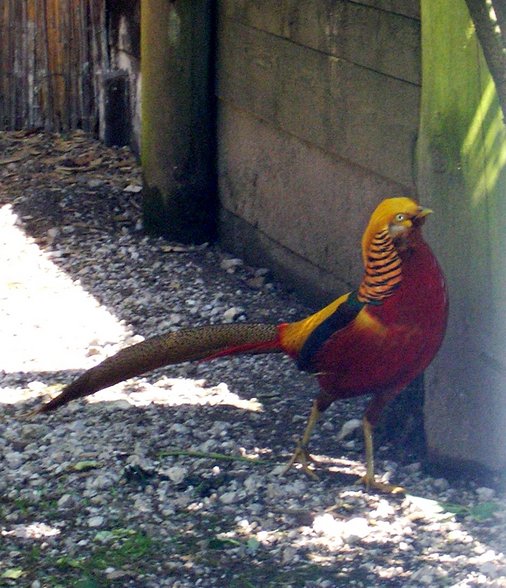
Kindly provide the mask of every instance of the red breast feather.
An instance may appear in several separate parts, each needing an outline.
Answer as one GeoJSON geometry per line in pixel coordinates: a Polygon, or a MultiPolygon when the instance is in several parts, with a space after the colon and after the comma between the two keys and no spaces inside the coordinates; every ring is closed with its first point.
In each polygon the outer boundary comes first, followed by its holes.
{"type": "Polygon", "coordinates": [[[413,249],[403,256],[403,280],[394,294],[377,306],[367,305],[350,325],[334,334],[322,347],[315,358],[315,365],[319,373],[318,378],[322,391],[318,408],[323,409],[336,399],[392,390],[400,391],[428,366],[441,345],[446,327],[448,311],[448,299],[443,274],[429,247],[420,237],[413,249]]]}

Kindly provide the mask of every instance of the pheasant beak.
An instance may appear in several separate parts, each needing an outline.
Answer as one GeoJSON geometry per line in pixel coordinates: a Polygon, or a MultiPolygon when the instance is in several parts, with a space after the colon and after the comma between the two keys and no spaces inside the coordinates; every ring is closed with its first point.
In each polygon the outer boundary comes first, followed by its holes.
{"type": "Polygon", "coordinates": [[[412,219],[415,225],[419,226],[423,225],[427,216],[433,213],[433,210],[429,208],[423,207],[419,207],[415,215],[412,219]]]}
{"type": "Polygon", "coordinates": [[[416,218],[424,218],[428,215],[433,213],[434,212],[432,209],[424,207],[420,207],[416,214],[416,218]]]}

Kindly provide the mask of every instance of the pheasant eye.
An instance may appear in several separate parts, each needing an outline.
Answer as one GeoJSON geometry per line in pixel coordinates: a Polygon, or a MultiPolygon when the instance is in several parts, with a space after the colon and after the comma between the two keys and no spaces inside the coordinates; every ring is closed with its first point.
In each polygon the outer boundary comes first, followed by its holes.
{"type": "Polygon", "coordinates": [[[395,221],[401,223],[399,222],[404,222],[406,219],[406,215],[402,213],[400,213],[395,216],[395,221]]]}

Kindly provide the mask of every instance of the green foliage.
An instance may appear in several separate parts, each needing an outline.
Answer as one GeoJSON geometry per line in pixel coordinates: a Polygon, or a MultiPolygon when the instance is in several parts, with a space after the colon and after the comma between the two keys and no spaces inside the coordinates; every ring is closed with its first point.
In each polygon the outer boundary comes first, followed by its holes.
{"type": "Polygon", "coordinates": [[[273,461],[247,457],[243,456],[225,454],[213,452],[206,452],[177,449],[162,450],[158,454],[158,458],[179,456],[210,459],[218,461],[227,461],[248,463],[254,465],[268,465],[274,463],[273,461]]]}
{"type": "Polygon", "coordinates": [[[86,461],[82,461],[72,465],[70,469],[73,471],[79,472],[83,472],[88,471],[94,469],[101,468],[102,464],[94,460],[90,460],[86,461]]]}
{"type": "Polygon", "coordinates": [[[95,588],[109,585],[108,581],[102,576],[101,572],[108,568],[120,569],[126,566],[131,567],[145,558],[152,557],[156,550],[156,542],[145,534],[132,529],[119,528],[108,531],[101,531],[96,534],[95,540],[101,544],[94,548],[88,557],[81,556],[75,557],[66,555],[59,557],[54,564],[63,572],[69,572],[71,576],[75,576],[77,571],[80,577],[71,585],[75,588],[95,588]]]}
{"type": "Polygon", "coordinates": [[[11,568],[6,570],[1,574],[0,578],[4,579],[15,580],[16,580],[20,578],[24,575],[24,571],[18,568],[11,568]]]}
{"type": "Polygon", "coordinates": [[[225,549],[229,547],[237,547],[241,545],[241,543],[234,539],[226,537],[218,537],[218,536],[211,539],[208,544],[208,549],[225,549]]]}
{"type": "Polygon", "coordinates": [[[101,584],[100,584],[95,580],[91,578],[86,578],[78,580],[74,583],[73,588],[100,588],[101,584]]]}
{"type": "Polygon", "coordinates": [[[470,506],[451,503],[441,503],[441,506],[446,512],[462,516],[468,516],[478,521],[484,521],[493,517],[495,513],[502,509],[496,502],[489,501],[487,502],[481,502],[475,505],[470,506]]]}

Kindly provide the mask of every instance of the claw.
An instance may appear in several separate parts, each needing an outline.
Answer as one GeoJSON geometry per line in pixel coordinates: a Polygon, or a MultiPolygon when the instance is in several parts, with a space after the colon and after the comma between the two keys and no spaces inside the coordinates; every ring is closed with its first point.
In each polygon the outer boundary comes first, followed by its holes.
{"type": "Polygon", "coordinates": [[[281,473],[281,475],[285,475],[292,467],[295,463],[300,463],[304,472],[308,475],[315,480],[319,480],[318,476],[308,465],[310,462],[315,463],[316,461],[309,453],[306,447],[299,442],[291,458],[281,473]]]}
{"type": "Polygon", "coordinates": [[[395,485],[380,482],[375,479],[374,476],[371,479],[367,474],[360,478],[359,478],[355,484],[358,485],[362,484],[365,485],[367,490],[375,490],[382,493],[391,494],[402,494],[406,492],[405,488],[395,485]]]}

